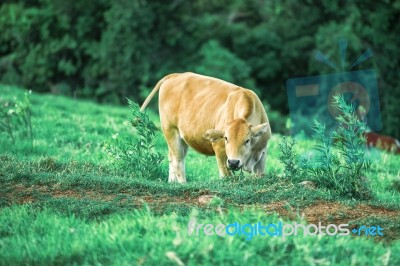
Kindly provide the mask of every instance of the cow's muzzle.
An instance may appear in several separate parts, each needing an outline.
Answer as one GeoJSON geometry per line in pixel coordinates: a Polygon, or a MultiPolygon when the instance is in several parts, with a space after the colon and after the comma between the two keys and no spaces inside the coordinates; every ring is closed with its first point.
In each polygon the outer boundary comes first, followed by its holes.
{"type": "Polygon", "coordinates": [[[231,170],[238,170],[240,169],[242,165],[240,160],[232,159],[228,159],[227,162],[228,168],[231,170]]]}

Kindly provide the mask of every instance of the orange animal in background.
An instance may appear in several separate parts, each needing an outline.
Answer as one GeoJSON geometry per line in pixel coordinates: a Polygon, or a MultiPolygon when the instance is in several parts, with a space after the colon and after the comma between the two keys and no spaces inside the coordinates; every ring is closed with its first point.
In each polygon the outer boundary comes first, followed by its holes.
{"type": "MultiPolygon", "coordinates": [[[[369,147],[373,147],[390,152],[397,154],[399,154],[400,152],[400,142],[396,139],[392,137],[378,134],[379,133],[371,132],[365,132],[364,135],[366,139],[367,145],[369,147]]],[[[357,109],[356,114],[360,120],[365,122],[366,120],[366,111],[364,107],[360,105],[357,109]]]]}
{"type": "Polygon", "coordinates": [[[368,147],[373,147],[397,154],[400,154],[400,142],[396,139],[392,137],[388,136],[380,135],[376,133],[372,132],[369,132],[364,134],[366,138],[368,147]]]}

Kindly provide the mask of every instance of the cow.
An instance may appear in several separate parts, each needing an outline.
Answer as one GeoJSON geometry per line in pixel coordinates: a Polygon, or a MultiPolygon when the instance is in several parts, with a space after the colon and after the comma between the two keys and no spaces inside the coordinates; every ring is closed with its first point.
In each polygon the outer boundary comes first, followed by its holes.
{"type": "Polygon", "coordinates": [[[380,135],[374,132],[366,132],[364,134],[367,144],[368,147],[373,147],[390,152],[396,154],[400,154],[400,142],[396,139],[392,137],[383,135],[380,135]]]}
{"type": "Polygon", "coordinates": [[[367,124],[367,112],[366,108],[362,105],[360,105],[357,109],[355,113],[356,117],[364,123],[366,124],[367,130],[364,134],[364,136],[366,140],[367,147],[369,148],[373,147],[382,150],[396,154],[400,154],[400,142],[396,139],[390,136],[381,135],[375,132],[371,131],[367,124]]]}
{"type": "Polygon", "coordinates": [[[271,136],[271,130],[267,115],[260,100],[254,92],[225,81],[215,78],[188,72],[167,75],[158,82],[141,107],[142,113],[153,97],[159,92],[159,112],[162,130],[168,146],[169,172],[168,182],[177,182],[182,183],[186,182],[184,159],[189,147],[202,154],[216,157],[220,178],[232,175],[232,171],[241,169],[260,176],[264,174],[267,151],[267,144],[271,136]]]}

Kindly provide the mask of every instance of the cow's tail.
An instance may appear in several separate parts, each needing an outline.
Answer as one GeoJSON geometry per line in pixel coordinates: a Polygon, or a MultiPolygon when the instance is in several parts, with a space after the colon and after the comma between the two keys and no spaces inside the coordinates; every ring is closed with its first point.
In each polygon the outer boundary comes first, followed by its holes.
{"type": "Polygon", "coordinates": [[[144,110],[150,102],[154,96],[159,90],[163,82],[169,79],[178,75],[180,74],[171,74],[166,76],[159,81],[151,92],[146,99],[142,105],[140,109],[141,112],[145,111],[144,110]]]}

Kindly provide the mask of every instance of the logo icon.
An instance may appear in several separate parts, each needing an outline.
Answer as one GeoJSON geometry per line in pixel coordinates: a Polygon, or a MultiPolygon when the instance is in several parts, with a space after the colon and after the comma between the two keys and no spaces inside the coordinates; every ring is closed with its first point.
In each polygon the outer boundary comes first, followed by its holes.
{"type": "Polygon", "coordinates": [[[315,55],[315,59],[333,68],[337,73],[288,79],[286,85],[288,97],[289,109],[292,122],[292,134],[296,134],[303,132],[307,135],[312,135],[312,127],[310,126],[314,120],[324,123],[328,130],[333,130],[337,123],[336,119],[341,112],[333,104],[333,98],[337,95],[343,95],[347,103],[353,104],[361,117],[372,131],[379,131],[382,129],[376,71],[373,69],[351,71],[355,66],[359,65],[374,55],[370,49],[368,49],[344,71],[346,68],[346,60],[347,40],[339,40],[341,72],[336,64],[331,61],[327,56],[318,51],[315,55]]]}

